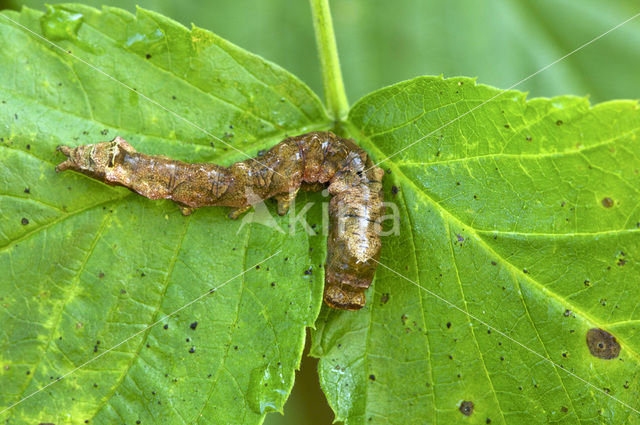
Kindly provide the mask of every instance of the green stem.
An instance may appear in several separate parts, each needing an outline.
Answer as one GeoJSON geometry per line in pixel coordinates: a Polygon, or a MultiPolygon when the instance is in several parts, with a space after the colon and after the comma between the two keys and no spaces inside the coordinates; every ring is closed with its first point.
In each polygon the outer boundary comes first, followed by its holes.
{"type": "Polygon", "coordinates": [[[324,91],[326,106],[330,116],[338,122],[346,117],[349,109],[341,72],[332,20],[328,0],[310,0],[317,45],[322,70],[324,91]]]}

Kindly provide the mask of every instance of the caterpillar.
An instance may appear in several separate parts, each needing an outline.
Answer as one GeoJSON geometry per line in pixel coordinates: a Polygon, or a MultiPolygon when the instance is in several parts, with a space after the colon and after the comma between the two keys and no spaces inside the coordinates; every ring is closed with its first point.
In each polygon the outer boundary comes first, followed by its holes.
{"type": "Polygon", "coordinates": [[[275,197],[278,215],[286,214],[299,189],[314,190],[327,186],[331,198],[329,202],[329,226],[325,272],[324,302],[332,308],[347,310],[359,310],[366,304],[365,291],[370,285],[374,276],[381,247],[380,233],[382,216],[384,212],[382,182],[384,171],[374,165],[368,155],[350,139],[341,138],[330,132],[312,132],[298,136],[286,138],[258,158],[247,159],[226,167],[210,163],[186,163],[162,156],[139,153],[124,139],[117,137],[109,142],[84,145],[73,148],[62,145],[56,149],[68,157],[56,167],[56,171],[73,170],[108,184],[123,186],[150,199],[169,199],[175,202],[185,215],[191,214],[194,209],[207,206],[231,206],[230,218],[236,219],[256,202],[254,197],[260,200],[275,197]]]}

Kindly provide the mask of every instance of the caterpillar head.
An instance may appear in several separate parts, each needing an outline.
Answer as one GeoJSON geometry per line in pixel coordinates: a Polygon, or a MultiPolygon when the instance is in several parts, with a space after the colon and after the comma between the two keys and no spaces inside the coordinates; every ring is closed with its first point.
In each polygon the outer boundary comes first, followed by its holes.
{"type": "Polygon", "coordinates": [[[118,164],[122,162],[125,153],[132,153],[136,150],[122,138],[116,137],[113,141],[79,146],[75,148],[71,148],[63,145],[58,146],[57,150],[67,156],[66,160],[56,166],[56,171],[72,170],[82,173],[91,177],[103,180],[108,173],[112,169],[118,164]]]}

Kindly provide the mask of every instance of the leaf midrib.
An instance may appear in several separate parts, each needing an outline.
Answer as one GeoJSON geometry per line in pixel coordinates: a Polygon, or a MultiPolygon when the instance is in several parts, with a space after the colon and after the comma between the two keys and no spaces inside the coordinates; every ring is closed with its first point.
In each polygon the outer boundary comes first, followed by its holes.
{"type": "Polygon", "coordinates": [[[567,150],[552,152],[524,153],[520,154],[499,152],[480,155],[462,157],[439,161],[428,162],[410,161],[397,161],[397,166],[419,166],[423,167],[470,161],[478,160],[504,158],[525,159],[541,159],[554,158],[568,156],[577,154],[594,149],[613,144],[638,132],[640,129],[640,126],[624,133],[618,134],[601,142],[592,144],[576,149],[567,150]]]}

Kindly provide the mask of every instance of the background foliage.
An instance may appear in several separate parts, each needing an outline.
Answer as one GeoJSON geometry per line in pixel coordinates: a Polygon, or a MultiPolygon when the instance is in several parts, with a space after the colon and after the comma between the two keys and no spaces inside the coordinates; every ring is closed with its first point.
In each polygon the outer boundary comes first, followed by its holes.
{"type": "MultiPolygon", "coordinates": [[[[506,88],[622,21],[638,11],[635,0],[615,0],[604,3],[598,0],[542,0],[530,1],[508,0],[454,0],[444,3],[433,0],[404,0],[396,2],[381,0],[340,0],[331,2],[338,45],[348,98],[353,102],[367,93],[393,83],[420,75],[476,76],[481,83],[506,88]]],[[[139,6],[162,13],[188,26],[193,22],[252,52],[271,60],[298,76],[317,93],[323,93],[308,3],[304,1],[274,0],[266,1],[248,0],[226,1],[191,0],[183,2],[168,0],[138,0],[139,6]]],[[[594,103],[610,99],[640,97],[637,72],[640,67],[640,57],[633,53],[640,42],[640,25],[636,20],[518,87],[522,91],[530,91],[531,96],[589,95],[594,103]]],[[[26,5],[43,10],[43,0],[4,0],[5,7],[26,5]]],[[[132,1],[114,0],[108,5],[133,10],[132,1]]],[[[86,0],[85,4],[99,7],[105,3],[100,0],[86,0]]]]}

